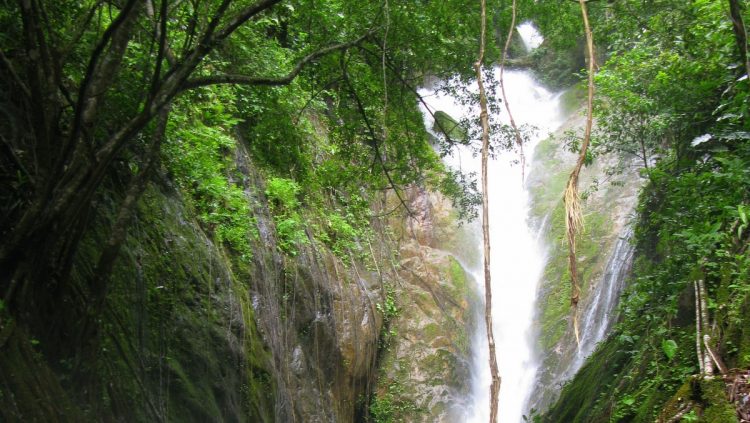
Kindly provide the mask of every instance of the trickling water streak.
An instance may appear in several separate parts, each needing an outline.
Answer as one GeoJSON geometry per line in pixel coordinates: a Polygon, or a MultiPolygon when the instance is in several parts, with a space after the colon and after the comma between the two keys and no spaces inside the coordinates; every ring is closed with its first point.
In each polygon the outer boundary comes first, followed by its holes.
{"type": "MultiPolygon", "coordinates": [[[[498,363],[502,380],[499,409],[499,420],[504,423],[521,422],[537,370],[530,331],[535,310],[537,286],[545,261],[545,250],[539,242],[536,231],[528,226],[529,194],[520,183],[521,168],[511,165],[518,159],[513,152],[503,152],[491,161],[488,172],[490,187],[489,193],[493,300],[492,308],[498,363]]],[[[518,125],[533,125],[539,129],[526,148],[532,153],[537,142],[562,123],[558,96],[538,85],[527,71],[505,71],[506,92],[518,125]]],[[[473,380],[472,405],[466,421],[485,423],[489,418],[489,393],[490,377],[485,327],[479,329],[474,337],[473,380]]],[[[433,111],[441,110],[456,118],[471,116],[475,112],[457,103],[454,99],[424,89],[420,92],[433,111]]],[[[457,153],[446,159],[446,163],[465,172],[480,172],[480,160],[462,147],[457,153]]],[[[481,269],[471,269],[477,282],[483,281],[481,269]]],[[[432,127],[432,119],[425,113],[426,127],[432,127]]],[[[481,234],[477,227],[476,236],[477,248],[480,244],[481,234]]],[[[483,292],[483,285],[479,283],[479,291],[483,292]]]]}
{"type": "Polygon", "coordinates": [[[626,228],[623,234],[617,241],[606,268],[605,273],[595,288],[595,292],[585,309],[585,313],[581,321],[582,334],[580,348],[565,373],[564,379],[570,379],[580,368],[585,360],[594,350],[597,344],[604,338],[611,326],[616,309],[617,302],[632,263],[634,248],[630,241],[632,236],[632,229],[626,228]]]}

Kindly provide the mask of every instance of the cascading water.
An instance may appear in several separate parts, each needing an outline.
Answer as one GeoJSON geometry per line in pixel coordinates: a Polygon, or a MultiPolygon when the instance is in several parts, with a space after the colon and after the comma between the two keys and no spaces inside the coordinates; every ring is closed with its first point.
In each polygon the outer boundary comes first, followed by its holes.
{"type": "MultiPolygon", "coordinates": [[[[519,165],[512,165],[519,158],[511,152],[504,152],[490,161],[488,172],[490,189],[489,196],[493,298],[492,311],[498,363],[502,382],[499,403],[499,420],[503,422],[521,422],[528,398],[534,382],[537,365],[532,348],[531,328],[534,315],[537,286],[545,261],[545,251],[538,238],[536,229],[530,228],[528,219],[529,195],[521,181],[522,170],[519,165]]],[[[515,120],[520,125],[531,125],[537,128],[536,134],[525,147],[527,157],[532,157],[534,148],[538,141],[563,123],[558,95],[551,93],[539,85],[527,71],[506,70],[504,75],[505,89],[515,120]]],[[[486,422],[489,418],[489,394],[490,376],[488,362],[488,351],[485,328],[479,328],[473,339],[474,382],[470,409],[467,413],[467,422],[486,422]]],[[[478,113],[461,105],[453,98],[423,88],[421,93],[432,111],[441,110],[456,118],[469,117],[478,113]]],[[[453,156],[446,158],[447,165],[466,171],[480,173],[480,160],[467,149],[461,148],[453,156]]],[[[519,28],[526,46],[532,47],[540,43],[541,36],[531,24],[524,24],[519,28]]],[[[484,291],[481,269],[472,269],[480,291],[484,291]]],[[[425,109],[426,128],[432,128],[432,119],[425,109]]],[[[478,225],[475,232],[477,244],[482,240],[478,225]]],[[[502,120],[508,117],[503,110],[502,120]]]]}

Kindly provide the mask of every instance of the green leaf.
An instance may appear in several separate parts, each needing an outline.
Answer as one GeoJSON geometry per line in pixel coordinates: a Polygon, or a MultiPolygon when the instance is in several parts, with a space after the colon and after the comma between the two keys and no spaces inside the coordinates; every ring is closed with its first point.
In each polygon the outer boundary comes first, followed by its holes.
{"type": "Polygon", "coordinates": [[[670,339],[668,340],[663,340],[662,343],[662,349],[665,355],[669,360],[673,359],[677,351],[677,345],[675,341],[670,339]]]}

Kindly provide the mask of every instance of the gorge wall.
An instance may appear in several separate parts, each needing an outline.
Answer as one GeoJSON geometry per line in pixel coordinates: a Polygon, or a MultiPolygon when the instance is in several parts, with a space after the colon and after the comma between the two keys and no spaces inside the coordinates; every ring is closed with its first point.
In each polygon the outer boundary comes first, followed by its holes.
{"type": "MultiPolygon", "coordinates": [[[[358,240],[358,247],[335,252],[321,242],[310,224],[290,254],[283,249],[267,193],[267,178],[256,167],[241,141],[227,155],[231,163],[226,176],[241,188],[258,235],[251,240],[251,258],[245,259],[207,227],[170,177],[162,170],[144,195],[115,270],[97,350],[84,362],[69,359],[75,356],[74,333],[64,329],[82,316],[64,316],[46,338],[16,325],[5,315],[0,322],[0,405],[3,421],[69,421],[120,419],[131,421],[303,421],[307,422],[360,421],[372,411],[376,421],[407,415],[425,421],[454,420],[453,407],[468,390],[468,339],[476,297],[459,262],[439,247],[455,238],[455,217],[445,199],[422,188],[411,188],[409,200],[416,218],[371,219],[374,236],[358,240]]],[[[106,237],[94,222],[74,263],[73,279],[90,278],[96,253],[106,237]]],[[[113,206],[102,208],[96,222],[107,222],[114,214],[113,206]]],[[[122,194],[114,187],[107,191],[107,204],[115,204],[122,194]]]]}

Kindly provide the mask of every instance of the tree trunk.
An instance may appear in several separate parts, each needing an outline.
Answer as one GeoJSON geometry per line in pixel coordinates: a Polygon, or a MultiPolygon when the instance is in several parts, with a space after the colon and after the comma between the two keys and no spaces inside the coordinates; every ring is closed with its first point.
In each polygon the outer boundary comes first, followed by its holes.
{"type": "Polygon", "coordinates": [[[481,0],[481,28],[479,57],[475,65],[479,90],[480,104],[480,116],[482,131],[482,154],[481,165],[483,198],[482,196],[483,216],[482,222],[483,236],[485,299],[485,319],[489,350],[489,363],[491,372],[490,401],[490,423],[497,423],[499,393],[501,381],[497,362],[492,320],[492,295],[490,261],[490,244],[488,194],[488,180],[487,176],[489,141],[489,127],[487,101],[482,76],[482,65],[484,57],[486,26],[486,0],[481,0]]]}
{"type": "Polygon", "coordinates": [[[702,377],[705,373],[704,362],[704,355],[702,343],[701,328],[701,317],[700,294],[697,281],[694,281],[695,301],[696,325],[696,352],[699,365],[699,372],[702,377]]]}
{"type": "MultiPolygon", "coordinates": [[[[707,334],[709,327],[709,318],[707,306],[707,295],[704,281],[701,279],[697,281],[700,303],[700,316],[701,332],[703,336],[704,346],[708,345],[706,338],[707,336],[709,342],[711,337],[707,334]]],[[[713,377],[714,373],[714,369],[713,362],[707,349],[703,352],[703,365],[705,376],[706,378],[713,377]]]]}
{"type": "Polygon", "coordinates": [[[744,65],[746,74],[750,77],[750,58],[748,53],[747,32],[742,15],[742,7],[739,0],[729,0],[730,14],[732,20],[736,43],[738,47],[740,58],[744,65]]]}

